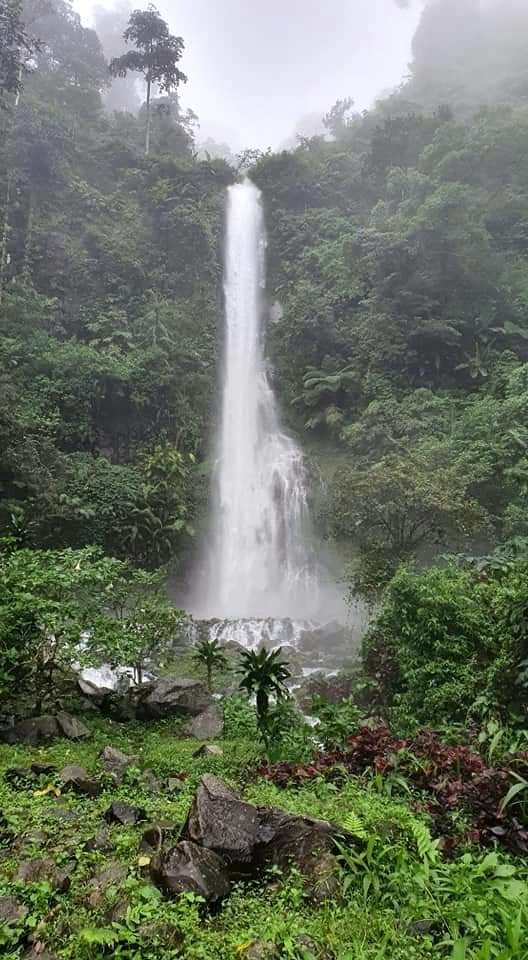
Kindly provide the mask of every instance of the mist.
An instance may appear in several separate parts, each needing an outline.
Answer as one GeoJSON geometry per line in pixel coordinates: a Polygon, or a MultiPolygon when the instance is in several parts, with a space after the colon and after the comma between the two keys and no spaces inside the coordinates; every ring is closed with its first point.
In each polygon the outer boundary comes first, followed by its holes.
{"type": "MultiPolygon", "coordinates": [[[[159,0],[160,13],[169,20],[171,30],[185,39],[186,49],[182,66],[190,81],[180,90],[183,107],[192,108],[200,118],[200,141],[210,138],[226,142],[236,150],[248,147],[279,147],[297,134],[318,132],[317,116],[322,117],[337,99],[351,95],[358,110],[369,107],[380,93],[394,89],[407,74],[413,36],[420,13],[420,4],[389,0],[333,0],[323,5],[317,0],[273,0],[241,4],[240,0],[225,0],[221,5],[205,0],[181,0],[176,9],[168,0],[159,0]],[[308,116],[307,124],[298,121],[308,116]]],[[[86,24],[96,25],[106,51],[113,53],[129,0],[118,4],[93,4],[86,0],[75,0],[74,5],[86,24]]]]}

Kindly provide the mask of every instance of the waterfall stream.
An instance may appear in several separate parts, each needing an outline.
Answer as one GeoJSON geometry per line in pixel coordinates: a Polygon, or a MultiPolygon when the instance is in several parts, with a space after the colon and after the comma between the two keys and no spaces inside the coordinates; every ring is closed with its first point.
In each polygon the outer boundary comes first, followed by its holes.
{"type": "Polygon", "coordinates": [[[318,585],[313,553],[306,539],[308,516],[304,465],[301,447],[282,430],[264,356],[265,280],[266,237],[260,192],[249,180],[231,187],[228,196],[225,277],[225,339],[221,399],[221,418],[213,492],[212,540],[209,553],[205,603],[209,617],[232,619],[297,618],[308,619],[316,614],[318,603],[318,585]]]}

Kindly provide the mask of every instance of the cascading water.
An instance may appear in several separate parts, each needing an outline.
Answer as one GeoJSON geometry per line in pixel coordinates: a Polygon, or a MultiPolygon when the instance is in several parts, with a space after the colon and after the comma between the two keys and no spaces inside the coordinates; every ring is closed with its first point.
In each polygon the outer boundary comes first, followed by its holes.
{"type": "Polygon", "coordinates": [[[249,181],[230,187],[228,198],[225,276],[225,313],[226,319],[221,420],[213,499],[213,529],[207,576],[206,605],[209,617],[253,621],[266,618],[309,618],[316,613],[318,602],[317,578],[312,553],[306,543],[307,506],[303,456],[297,443],[281,430],[274,395],[268,378],[263,347],[263,332],[266,240],[260,191],[249,181]]]}

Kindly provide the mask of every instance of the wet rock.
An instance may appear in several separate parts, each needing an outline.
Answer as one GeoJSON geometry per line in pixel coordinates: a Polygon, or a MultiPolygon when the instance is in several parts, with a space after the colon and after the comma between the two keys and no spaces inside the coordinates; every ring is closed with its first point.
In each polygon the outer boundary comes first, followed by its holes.
{"type": "Polygon", "coordinates": [[[223,756],[223,751],[221,747],[215,744],[205,744],[193,753],[193,757],[214,757],[218,758],[223,756]]]}
{"type": "Polygon", "coordinates": [[[104,865],[89,882],[88,887],[89,887],[88,902],[93,909],[97,908],[103,903],[106,898],[106,892],[109,887],[118,887],[123,884],[127,877],[128,873],[128,868],[125,864],[115,861],[104,865]]]}
{"type": "Polygon", "coordinates": [[[94,779],[89,777],[86,771],[83,767],[75,765],[67,765],[61,770],[59,775],[63,783],[65,792],[71,791],[77,794],[95,797],[101,794],[103,786],[94,779]]]}
{"type": "Polygon", "coordinates": [[[295,696],[300,706],[307,711],[311,708],[314,697],[318,697],[330,704],[336,704],[352,696],[355,688],[355,678],[353,674],[342,671],[335,671],[331,673],[326,673],[322,671],[318,671],[304,679],[301,685],[295,692],[295,696]]]}
{"type": "Polygon", "coordinates": [[[74,740],[90,736],[90,731],[79,720],[62,711],[54,715],[45,715],[20,721],[12,726],[0,730],[0,739],[10,744],[23,743],[31,746],[35,746],[58,737],[63,737],[74,740]]]}
{"type": "Polygon", "coordinates": [[[229,863],[243,864],[251,862],[258,836],[259,818],[257,808],[242,801],[238,795],[220,779],[210,774],[205,774],[202,778],[195,795],[182,835],[188,840],[212,850],[229,863]]]}
{"type": "Polygon", "coordinates": [[[148,854],[161,852],[161,848],[170,836],[174,833],[176,826],[173,822],[162,820],[148,826],[144,831],[140,847],[140,851],[148,854]]]}
{"type": "Polygon", "coordinates": [[[20,864],[14,877],[15,881],[28,883],[41,882],[47,882],[53,889],[63,892],[68,891],[70,884],[70,876],[74,869],[74,865],[70,865],[64,868],[59,868],[54,861],[48,858],[44,858],[25,861],[20,864]]]}
{"type": "Polygon", "coordinates": [[[185,679],[166,677],[140,686],[133,691],[136,707],[135,711],[138,719],[143,720],[155,720],[173,717],[197,716],[205,711],[211,704],[211,697],[204,684],[192,679],[185,679]]]}
{"type": "Polygon", "coordinates": [[[112,775],[117,783],[121,783],[128,767],[138,763],[139,759],[138,755],[127,755],[119,750],[111,746],[108,746],[104,748],[99,757],[100,762],[106,772],[112,775]]]}
{"type": "Polygon", "coordinates": [[[203,712],[189,721],[185,726],[183,732],[185,736],[201,740],[206,740],[219,738],[223,736],[224,730],[224,713],[222,708],[218,703],[212,704],[203,712]]]}
{"type": "Polygon", "coordinates": [[[155,857],[150,864],[150,875],[154,883],[167,894],[174,896],[187,892],[193,893],[202,897],[209,903],[215,903],[224,898],[229,893],[230,885],[225,862],[211,850],[202,848],[189,841],[182,841],[168,851],[155,857]]]}
{"type": "Polygon", "coordinates": [[[306,881],[307,889],[313,900],[321,902],[327,899],[333,899],[340,894],[339,874],[338,865],[334,852],[335,846],[334,839],[339,832],[339,828],[329,822],[290,814],[281,810],[266,808],[259,808],[259,846],[255,853],[256,861],[263,866],[275,865],[285,871],[294,866],[302,873],[306,881]]]}
{"type": "Polygon", "coordinates": [[[134,825],[146,819],[146,813],[144,809],[119,801],[114,801],[104,815],[107,822],[113,822],[125,826],[134,825]]]}
{"type": "Polygon", "coordinates": [[[28,909],[13,896],[0,896],[0,926],[3,924],[14,924],[22,922],[28,914],[28,909]]]}

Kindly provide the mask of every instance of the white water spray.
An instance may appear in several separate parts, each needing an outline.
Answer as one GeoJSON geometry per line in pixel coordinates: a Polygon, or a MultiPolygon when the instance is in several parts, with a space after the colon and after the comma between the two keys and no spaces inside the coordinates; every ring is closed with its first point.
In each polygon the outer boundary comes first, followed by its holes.
{"type": "Polygon", "coordinates": [[[260,191],[249,181],[230,187],[228,199],[225,287],[226,320],[221,421],[213,503],[213,542],[210,554],[206,605],[209,616],[233,619],[311,617],[318,606],[317,585],[312,554],[306,543],[307,506],[303,456],[296,442],[281,430],[274,395],[268,379],[263,349],[263,331],[266,241],[260,191]]]}

